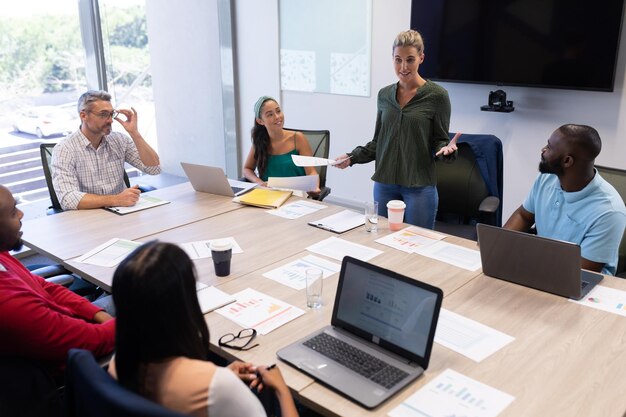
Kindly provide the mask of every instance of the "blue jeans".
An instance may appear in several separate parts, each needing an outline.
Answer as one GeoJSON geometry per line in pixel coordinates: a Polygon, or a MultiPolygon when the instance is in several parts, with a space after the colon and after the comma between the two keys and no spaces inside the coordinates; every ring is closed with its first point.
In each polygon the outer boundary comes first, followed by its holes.
{"type": "Polygon", "coordinates": [[[392,184],[386,184],[374,182],[374,198],[379,204],[379,216],[388,217],[386,204],[391,200],[400,200],[404,201],[406,205],[404,222],[425,228],[433,229],[438,205],[438,195],[436,186],[412,187],[408,187],[392,184]]]}

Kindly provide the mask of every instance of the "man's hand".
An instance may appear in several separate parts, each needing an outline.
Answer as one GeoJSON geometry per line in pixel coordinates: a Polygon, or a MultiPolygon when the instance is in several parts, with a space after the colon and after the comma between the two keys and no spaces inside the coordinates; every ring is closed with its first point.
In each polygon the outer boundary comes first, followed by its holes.
{"type": "Polygon", "coordinates": [[[118,115],[115,120],[120,123],[127,132],[131,135],[138,133],[138,118],[136,110],[132,106],[130,110],[126,109],[122,109],[116,110],[121,114],[125,115],[126,121],[118,115]]]}
{"type": "Polygon", "coordinates": [[[127,188],[120,193],[116,195],[116,201],[115,206],[123,207],[127,207],[135,205],[139,199],[141,191],[139,190],[137,185],[133,186],[134,187],[127,188]]]}

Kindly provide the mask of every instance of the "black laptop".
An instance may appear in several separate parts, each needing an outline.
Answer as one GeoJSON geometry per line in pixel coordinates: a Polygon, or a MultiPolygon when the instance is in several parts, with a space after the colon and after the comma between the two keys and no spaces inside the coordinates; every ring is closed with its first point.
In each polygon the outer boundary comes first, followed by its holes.
{"type": "Polygon", "coordinates": [[[377,266],[346,256],[342,264],[332,317],[331,325],[315,332],[303,339],[278,351],[278,357],[323,383],[367,408],[374,408],[400,390],[423,373],[428,366],[443,296],[441,289],[377,266]]]}
{"type": "Polygon", "coordinates": [[[581,251],[578,245],[568,242],[541,237],[535,235],[478,223],[477,230],[483,273],[489,276],[566,297],[578,300],[585,296],[593,287],[603,279],[603,275],[581,269],[581,251]]]}

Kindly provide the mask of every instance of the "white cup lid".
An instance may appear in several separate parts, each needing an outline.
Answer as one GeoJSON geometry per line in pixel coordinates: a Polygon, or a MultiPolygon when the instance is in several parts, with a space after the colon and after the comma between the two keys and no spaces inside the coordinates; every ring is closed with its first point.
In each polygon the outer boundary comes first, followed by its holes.
{"type": "Polygon", "coordinates": [[[399,200],[390,200],[387,204],[387,208],[396,209],[403,209],[407,206],[406,205],[403,201],[399,200]]]}
{"type": "Polygon", "coordinates": [[[216,239],[211,241],[210,245],[210,249],[216,251],[225,251],[232,248],[232,244],[231,241],[224,239],[216,239]]]}

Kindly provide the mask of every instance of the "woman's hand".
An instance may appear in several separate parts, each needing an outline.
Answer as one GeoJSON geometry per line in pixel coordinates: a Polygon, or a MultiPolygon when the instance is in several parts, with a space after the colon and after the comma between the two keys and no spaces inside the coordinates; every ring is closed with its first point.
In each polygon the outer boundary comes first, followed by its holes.
{"type": "Polygon", "coordinates": [[[250,363],[246,363],[239,361],[235,361],[231,363],[226,367],[231,370],[243,381],[249,384],[258,378],[257,377],[256,368],[250,363]]]}
{"type": "Polygon", "coordinates": [[[436,156],[442,156],[440,155],[447,156],[453,154],[458,148],[456,144],[458,139],[461,135],[463,133],[457,132],[459,133],[456,133],[447,146],[441,148],[435,155],[436,156]]]}
{"type": "Polygon", "coordinates": [[[334,166],[341,169],[345,169],[345,168],[350,166],[350,156],[346,154],[344,154],[334,159],[337,163],[334,166]]]}

